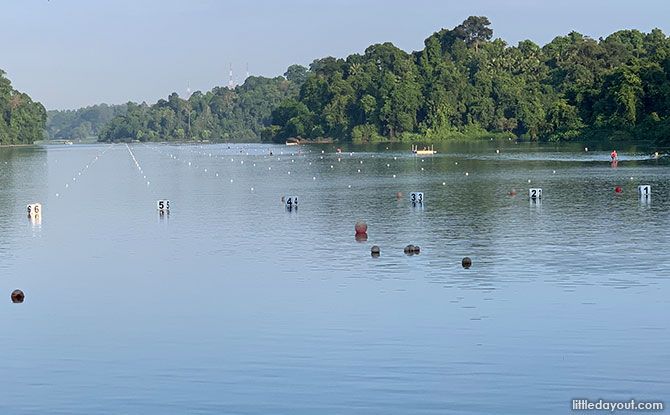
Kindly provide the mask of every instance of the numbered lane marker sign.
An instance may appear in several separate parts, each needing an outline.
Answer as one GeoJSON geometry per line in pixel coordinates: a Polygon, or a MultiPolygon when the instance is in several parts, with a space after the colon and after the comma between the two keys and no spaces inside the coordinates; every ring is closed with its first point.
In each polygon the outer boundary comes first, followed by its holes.
{"type": "Polygon", "coordinates": [[[542,189],[540,188],[530,188],[529,191],[529,198],[532,200],[540,200],[542,197],[542,189]]]}
{"type": "Polygon", "coordinates": [[[158,211],[163,212],[169,212],[170,208],[170,201],[168,200],[158,200],[157,203],[157,207],[158,211]]]}
{"type": "Polygon", "coordinates": [[[643,198],[650,197],[651,195],[651,186],[649,185],[640,185],[639,187],[638,185],[638,190],[639,196],[643,198]]]}
{"type": "Polygon", "coordinates": [[[413,204],[423,204],[424,200],[424,196],[423,192],[411,192],[410,195],[410,202],[413,204]]]}
{"type": "Polygon", "coordinates": [[[42,205],[39,203],[33,203],[27,205],[27,213],[29,217],[33,217],[41,215],[42,211],[42,205]]]}
{"type": "Polygon", "coordinates": [[[298,197],[296,196],[288,196],[286,197],[285,198],[286,209],[298,208],[298,197]]]}

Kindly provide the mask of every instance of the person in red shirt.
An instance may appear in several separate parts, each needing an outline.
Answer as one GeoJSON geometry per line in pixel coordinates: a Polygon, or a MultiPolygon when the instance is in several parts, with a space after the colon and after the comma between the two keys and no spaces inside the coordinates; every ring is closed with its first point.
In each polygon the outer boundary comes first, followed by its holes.
{"type": "Polygon", "coordinates": [[[618,160],[618,155],[616,151],[617,150],[613,150],[611,153],[611,160],[613,161],[618,160]]]}

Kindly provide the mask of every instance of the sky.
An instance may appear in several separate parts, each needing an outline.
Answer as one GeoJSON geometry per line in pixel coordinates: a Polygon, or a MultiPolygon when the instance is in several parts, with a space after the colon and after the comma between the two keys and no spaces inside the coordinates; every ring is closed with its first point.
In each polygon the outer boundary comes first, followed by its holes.
{"type": "Polygon", "coordinates": [[[231,64],[236,82],[243,82],[247,67],[251,75],[281,76],[289,65],[297,63],[307,66],[315,59],[327,56],[345,57],[352,53],[361,53],[371,44],[389,41],[407,51],[422,49],[424,39],[442,28],[453,28],[471,15],[485,15],[491,20],[494,35],[513,45],[526,38],[542,45],[574,30],[598,39],[620,29],[637,29],[647,32],[656,27],[670,35],[670,0],[549,0],[413,0],[409,1],[379,0],[115,0],[6,0],[0,3],[0,65],[15,88],[26,93],[49,109],[76,108],[103,102],[115,104],[131,101],[153,103],[173,92],[185,96],[188,89],[205,91],[228,83],[231,64]]]}

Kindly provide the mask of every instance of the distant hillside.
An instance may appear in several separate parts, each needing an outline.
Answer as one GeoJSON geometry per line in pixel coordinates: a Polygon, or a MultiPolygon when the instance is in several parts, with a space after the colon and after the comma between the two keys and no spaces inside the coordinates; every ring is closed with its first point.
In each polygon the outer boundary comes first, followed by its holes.
{"type": "Polygon", "coordinates": [[[12,88],[11,83],[5,76],[5,72],[0,69],[0,144],[30,144],[34,141],[42,139],[46,118],[46,112],[43,106],[38,102],[33,102],[29,96],[12,88]]]}
{"type": "Polygon", "coordinates": [[[85,139],[91,137],[98,136],[102,128],[117,115],[121,115],[126,113],[127,104],[117,105],[108,105],[104,103],[74,110],[49,110],[47,113],[46,130],[49,139],[85,139]]]}
{"type": "Polygon", "coordinates": [[[265,134],[280,142],[289,137],[315,138],[325,136],[341,140],[370,141],[389,139],[428,140],[490,136],[497,134],[513,136],[535,141],[559,141],[576,139],[613,140],[640,140],[670,144],[670,40],[661,30],[655,29],[648,33],[623,29],[597,41],[575,32],[556,37],[542,48],[528,39],[510,47],[503,39],[495,39],[487,17],[472,16],[453,29],[441,29],[426,39],[422,50],[408,53],[389,43],[371,45],[363,54],[353,54],[344,59],[329,57],[314,61],[297,98],[285,100],[272,114],[272,125],[265,134]]]}
{"type": "Polygon", "coordinates": [[[670,147],[670,40],[659,28],[646,33],[635,30],[621,30],[597,41],[574,31],[541,47],[527,39],[512,47],[501,39],[494,39],[489,20],[482,16],[472,16],[452,29],[441,29],[426,39],[422,50],[408,53],[389,43],[371,45],[361,54],[353,54],[345,58],[328,57],[315,60],[308,69],[298,65],[291,66],[283,77],[271,78],[253,77],[234,89],[218,88],[182,99],[175,93],[151,106],[128,104],[128,113],[116,116],[101,132],[99,140],[188,140],[283,141],[292,137],[311,139],[330,138],[341,141],[365,142],[384,140],[436,140],[501,136],[537,141],[595,140],[606,142],[626,139],[670,147]]]}
{"type": "Polygon", "coordinates": [[[306,67],[291,67],[288,79],[281,77],[272,78],[258,77],[248,77],[243,84],[231,89],[218,86],[204,94],[198,90],[185,100],[173,92],[166,100],[162,99],[153,105],[127,103],[127,113],[115,117],[102,131],[99,138],[100,141],[125,141],[129,140],[152,141],[187,140],[234,141],[259,141],[263,129],[270,125],[271,112],[284,99],[297,96],[301,74],[306,73],[306,67]]]}

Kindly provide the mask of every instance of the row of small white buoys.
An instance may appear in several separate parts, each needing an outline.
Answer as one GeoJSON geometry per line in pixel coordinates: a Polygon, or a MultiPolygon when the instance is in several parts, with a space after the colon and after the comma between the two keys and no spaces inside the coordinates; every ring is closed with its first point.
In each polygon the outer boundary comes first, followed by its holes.
{"type": "MultiPolygon", "coordinates": [[[[71,185],[76,183],[78,178],[80,178],[85,174],[87,170],[95,164],[108,150],[114,146],[114,144],[106,146],[104,150],[96,154],[93,158],[74,174],[71,181],[66,182],[63,188],[65,189],[69,189],[71,185]]],[[[57,198],[60,197],[63,190],[60,192],[56,192],[55,195],[57,198]]]]}
{"type": "MultiPolygon", "coordinates": [[[[180,162],[188,166],[197,170],[201,170],[194,161],[184,159],[171,152],[166,153],[155,147],[146,146],[146,147],[154,150],[172,159],[172,160],[180,162]]],[[[211,152],[200,152],[188,149],[190,150],[187,151],[193,154],[200,155],[209,158],[218,158],[224,160],[224,156],[211,155],[211,152]]],[[[211,175],[215,178],[221,177],[225,180],[216,168],[212,169],[208,169],[207,167],[202,167],[202,172],[211,175]]],[[[234,183],[234,178],[229,178],[229,183],[234,183]]],[[[251,192],[255,191],[254,187],[249,187],[251,192]]],[[[235,162],[235,158],[230,158],[230,162],[235,162]]],[[[244,160],[240,160],[240,164],[244,166],[244,160]]],[[[255,167],[256,163],[253,163],[254,168],[255,167]]]]}
{"type": "Polygon", "coordinates": [[[147,186],[150,186],[150,181],[147,177],[144,171],[132,150],[128,144],[125,144],[128,151],[135,165],[143,179],[146,183],[147,186]]]}
{"type": "MultiPolygon", "coordinates": [[[[27,217],[33,225],[40,225],[41,223],[43,212],[42,203],[34,201],[27,204],[26,207],[27,217]]],[[[76,172],[71,181],[66,182],[63,189],[69,189],[71,185],[76,183],[78,178],[79,178],[103,156],[113,145],[109,145],[102,151],[97,153],[96,156],[83,167],[76,172]]],[[[61,193],[60,191],[55,193],[55,198],[60,198],[61,193]]]]}

